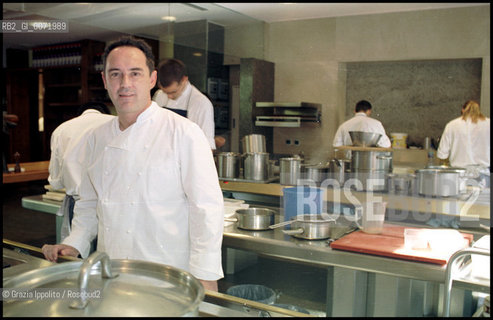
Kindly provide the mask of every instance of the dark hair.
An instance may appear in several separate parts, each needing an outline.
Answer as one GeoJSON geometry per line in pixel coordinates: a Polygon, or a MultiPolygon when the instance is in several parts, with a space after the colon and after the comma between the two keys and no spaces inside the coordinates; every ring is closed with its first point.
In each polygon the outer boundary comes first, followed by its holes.
{"type": "Polygon", "coordinates": [[[177,59],[165,59],[160,62],[158,66],[158,80],[160,85],[165,88],[171,85],[174,81],[179,82],[181,81],[183,77],[188,75],[187,70],[185,64],[181,61],[177,59]]]}
{"type": "Polygon", "coordinates": [[[155,67],[154,56],[152,52],[152,48],[143,40],[130,36],[123,36],[117,40],[110,43],[105,49],[103,56],[103,70],[107,69],[106,68],[106,61],[109,54],[114,48],[125,46],[134,47],[141,50],[145,55],[146,59],[146,63],[151,74],[153,70],[154,72],[155,67]]]}
{"type": "Polygon", "coordinates": [[[364,100],[358,101],[355,107],[355,112],[365,111],[363,112],[365,112],[372,109],[372,105],[368,101],[364,100]]]}
{"type": "Polygon", "coordinates": [[[109,109],[104,103],[100,102],[89,102],[80,106],[77,111],[77,116],[79,116],[85,111],[89,109],[94,109],[99,111],[104,114],[111,114],[110,110],[109,109]]]}

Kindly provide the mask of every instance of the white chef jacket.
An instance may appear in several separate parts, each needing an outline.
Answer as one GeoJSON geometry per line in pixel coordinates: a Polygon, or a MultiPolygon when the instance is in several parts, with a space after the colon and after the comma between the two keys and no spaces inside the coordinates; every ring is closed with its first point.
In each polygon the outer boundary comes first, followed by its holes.
{"type": "Polygon", "coordinates": [[[215,132],[214,113],[213,106],[209,99],[194,86],[187,82],[186,88],[177,100],[169,99],[167,96],[162,90],[158,89],[154,94],[153,99],[159,106],[168,108],[186,110],[187,112],[187,118],[199,125],[199,126],[203,131],[207,138],[212,150],[216,149],[214,137],[215,132]]]}
{"type": "Polygon", "coordinates": [[[352,145],[352,141],[349,134],[350,131],[361,131],[366,132],[377,133],[382,135],[378,141],[376,146],[380,147],[389,148],[391,144],[390,140],[386,134],[385,130],[381,122],[373,118],[369,117],[363,112],[358,112],[350,119],[341,124],[337,130],[333,142],[334,147],[346,145],[352,145]]]}
{"type": "Polygon", "coordinates": [[[189,120],[159,106],[154,102],[139,115],[136,122],[124,131],[120,130],[117,118],[92,132],[87,145],[91,151],[86,161],[87,170],[81,182],[80,200],[76,202],[71,234],[62,242],[78,249],[83,257],[88,256],[91,239],[98,235],[97,251],[106,252],[111,259],[126,259],[151,261],[166,264],[188,271],[201,280],[216,280],[224,276],[221,264],[221,249],[223,229],[223,199],[211,151],[200,128],[189,120]]]}
{"type": "Polygon", "coordinates": [[[61,189],[65,188],[67,195],[78,197],[81,178],[81,171],[84,169],[81,162],[83,155],[89,131],[115,118],[113,115],[103,114],[97,110],[93,109],[87,109],[79,116],[64,122],[57,127],[52,133],[50,142],[51,154],[49,166],[49,174],[48,181],[54,189],[61,189]]]}
{"type": "Polygon", "coordinates": [[[441,137],[439,147],[437,153],[437,157],[441,159],[449,158],[450,164],[454,167],[464,167],[468,165],[478,165],[490,167],[490,118],[483,121],[479,120],[474,124],[470,119],[464,120],[460,117],[451,121],[447,124],[441,137]]]}

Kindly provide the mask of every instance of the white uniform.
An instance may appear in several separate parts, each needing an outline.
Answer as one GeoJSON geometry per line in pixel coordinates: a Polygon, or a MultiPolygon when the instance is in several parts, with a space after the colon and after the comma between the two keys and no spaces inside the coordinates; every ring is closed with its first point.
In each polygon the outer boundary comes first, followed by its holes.
{"type": "MultiPolygon", "coordinates": [[[[97,110],[93,109],[87,109],[78,117],[68,120],[61,124],[52,132],[50,145],[51,151],[48,182],[55,189],[61,189],[65,188],[66,195],[73,197],[75,201],[78,199],[82,170],[86,169],[82,165],[81,159],[84,158],[85,146],[89,131],[115,118],[113,115],[103,114],[97,110]]],[[[66,198],[57,214],[64,217],[61,230],[61,240],[69,234],[70,230],[69,216],[70,212],[70,200],[66,198]]]]}
{"type": "Polygon", "coordinates": [[[120,131],[117,118],[93,131],[88,141],[88,147],[91,151],[86,164],[88,168],[81,184],[80,200],[76,202],[72,231],[63,243],[76,247],[84,258],[88,255],[90,241],[98,234],[97,250],[106,252],[111,259],[127,259],[152,261],[169,265],[189,271],[196,277],[203,280],[216,280],[223,277],[221,262],[221,249],[223,230],[223,199],[211,151],[203,133],[197,125],[189,120],[159,106],[154,102],[139,115],[136,122],[124,131],[120,131]]]}
{"type": "Polygon", "coordinates": [[[214,110],[212,104],[208,98],[189,82],[188,81],[186,87],[180,97],[176,100],[168,99],[167,95],[160,89],[155,92],[153,99],[159,106],[174,109],[183,110],[187,112],[187,118],[200,126],[207,138],[212,150],[216,149],[214,138],[215,131],[214,116],[214,110]]]}
{"type": "Polygon", "coordinates": [[[451,121],[447,124],[441,137],[439,147],[437,153],[437,157],[441,159],[449,159],[451,166],[456,167],[465,167],[469,165],[480,165],[486,167],[490,167],[490,118],[483,121],[479,120],[474,124],[469,118],[465,121],[460,117],[451,121]]]}
{"type": "Polygon", "coordinates": [[[349,134],[350,131],[359,131],[377,133],[382,135],[378,141],[376,146],[387,148],[391,147],[391,143],[389,139],[381,122],[375,119],[369,117],[363,112],[357,112],[355,116],[341,124],[337,130],[333,142],[333,147],[348,145],[352,145],[352,141],[349,134]]]}

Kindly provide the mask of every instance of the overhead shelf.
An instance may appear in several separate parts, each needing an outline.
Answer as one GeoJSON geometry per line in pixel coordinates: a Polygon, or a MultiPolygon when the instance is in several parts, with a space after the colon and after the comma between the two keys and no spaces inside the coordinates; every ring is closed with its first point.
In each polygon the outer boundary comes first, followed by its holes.
{"type": "Polygon", "coordinates": [[[291,102],[256,102],[256,107],[263,108],[273,108],[269,114],[256,116],[255,126],[280,127],[299,127],[307,125],[312,126],[319,126],[321,117],[321,105],[316,103],[303,102],[299,103],[291,102]]]}

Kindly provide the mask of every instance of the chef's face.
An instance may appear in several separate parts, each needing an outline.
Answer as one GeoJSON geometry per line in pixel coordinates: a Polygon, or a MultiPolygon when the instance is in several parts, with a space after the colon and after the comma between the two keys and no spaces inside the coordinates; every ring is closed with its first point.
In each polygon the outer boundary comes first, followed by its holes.
{"type": "Polygon", "coordinates": [[[139,114],[151,104],[151,99],[150,90],[154,87],[157,77],[157,73],[155,70],[151,72],[146,64],[146,58],[144,53],[138,48],[129,46],[121,46],[112,50],[107,57],[106,68],[102,74],[104,84],[112,101],[116,108],[118,115],[129,113],[139,114]]]}
{"type": "Polygon", "coordinates": [[[174,80],[170,86],[164,87],[160,86],[160,88],[163,92],[167,94],[168,98],[171,99],[175,100],[179,98],[185,89],[187,83],[188,77],[184,76],[179,82],[175,81],[174,80]]]}

